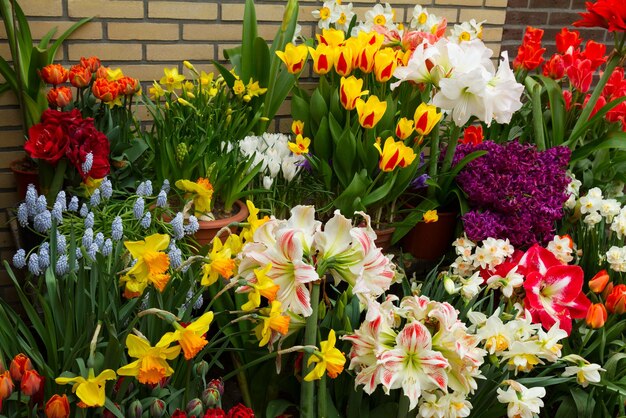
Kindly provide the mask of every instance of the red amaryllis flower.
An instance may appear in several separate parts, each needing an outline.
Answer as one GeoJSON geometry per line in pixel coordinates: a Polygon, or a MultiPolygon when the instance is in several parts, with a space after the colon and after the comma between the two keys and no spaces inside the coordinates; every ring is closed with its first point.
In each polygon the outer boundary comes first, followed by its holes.
{"type": "Polygon", "coordinates": [[[45,406],[44,411],[46,418],[68,418],[70,415],[70,408],[68,399],[66,395],[61,395],[55,394],[48,400],[45,406]]]}
{"type": "Polygon", "coordinates": [[[539,29],[528,26],[525,33],[522,43],[518,49],[518,54],[513,62],[513,66],[516,70],[522,68],[529,71],[536,69],[543,61],[543,53],[545,52],[545,48],[541,48],[541,41],[544,31],[539,29]]]}
{"type": "Polygon", "coordinates": [[[483,130],[482,125],[476,126],[472,125],[467,127],[464,131],[463,137],[458,141],[463,144],[468,144],[477,145],[483,142],[484,137],[483,136],[483,130]]]}
{"type": "Polygon", "coordinates": [[[227,417],[228,418],[254,418],[254,414],[253,410],[240,403],[235,406],[229,410],[227,417]]]}
{"type": "Polygon", "coordinates": [[[85,67],[81,65],[75,65],[71,67],[69,74],[69,80],[72,85],[77,88],[83,88],[88,86],[91,81],[92,73],[89,68],[85,67]]]}
{"type": "Polygon", "coordinates": [[[610,293],[606,299],[606,307],[611,313],[622,314],[626,311],[626,285],[622,284],[614,286],[610,293]]]}
{"type": "Polygon", "coordinates": [[[582,19],[572,24],[578,27],[598,27],[607,29],[612,32],[616,31],[621,32],[626,31],[626,3],[622,0],[599,0],[595,2],[586,2],[586,6],[587,12],[579,13],[582,19]]]}
{"type": "Polygon", "coordinates": [[[81,56],[80,62],[83,67],[87,68],[91,73],[95,72],[100,68],[101,64],[101,63],[98,57],[93,56],[88,58],[82,57],[81,56]]]}
{"type": "Polygon", "coordinates": [[[561,54],[565,54],[571,46],[573,49],[577,49],[580,45],[582,41],[582,38],[580,38],[580,33],[577,31],[570,31],[566,28],[562,28],[561,32],[555,36],[557,51],[561,54]]]}
{"type": "Polygon", "coordinates": [[[66,86],[59,87],[53,88],[47,93],[47,100],[51,107],[56,107],[63,108],[70,104],[72,100],[72,93],[70,88],[66,86]]]}
{"type": "Polygon", "coordinates": [[[32,370],[32,365],[31,361],[28,357],[21,353],[14,357],[10,365],[10,372],[11,376],[14,381],[21,381],[22,377],[27,370],[32,370]]]}
{"type": "Polygon", "coordinates": [[[64,83],[68,78],[68,70],[59,64],[51,64],[44,67],[40,70],[40,75],[44,82],[48,84],[57,85],[64,83]]]}

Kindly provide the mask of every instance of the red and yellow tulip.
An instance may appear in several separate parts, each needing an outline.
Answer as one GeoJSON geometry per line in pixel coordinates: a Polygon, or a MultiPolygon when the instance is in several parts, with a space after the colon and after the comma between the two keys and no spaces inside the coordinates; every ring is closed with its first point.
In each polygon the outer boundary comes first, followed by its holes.
{"type": "Polygon", "coordinates": [[[394,141],[393,137],[388,137],[385,142],[382,149],[380,145],[380,137],[374,145],[380,153],[379,167],[381,171],[388,172],[392,171],[397,167],[403,168],[408,166],[415,160],[416,155],[412,148],[408,147],[401,141],[394,141]]]}

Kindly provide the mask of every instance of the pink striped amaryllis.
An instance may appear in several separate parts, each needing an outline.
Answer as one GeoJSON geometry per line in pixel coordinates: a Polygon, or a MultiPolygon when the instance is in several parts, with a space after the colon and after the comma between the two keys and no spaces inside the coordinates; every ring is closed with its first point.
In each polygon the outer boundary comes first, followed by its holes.
{"type": "Polygon", "coordinates": [[[519,265],[524,269],[526,277],[524,284],[526,295],[524,302],[525,306],[530,312],[535,323],[541,323],[546,330],[551,328],[558,321],[560,328],[569,334],[572,328],[572,319],[579,319],[584,318],[591,303],[582,290],[584,279],[584,272],[580,266],[563,264],[549,251],[535,243],[521,259],[519,265]]]}
{"type": "MultiPolygon", "coordinates": [[[[369,224],[369,218],[365,214],[366,227],[353,227],[352,222],[338,212],[324,225],[315,219],[315,209],[311,206],[297,206],[292,209],[290,218],[286,220],[271,219],[256,230],[252,241],[246,244],[239,255],[240,260],[238,276],[251,284],[255,283],[254,269],[271,265],[266,275],[279,287],[276,297],[284,310],[307,318],[312,313],[310,297],[307,284],[319,280],[327,273],[331,273],[336,282],[342,280],[348,282],[353,288],[354,293],[361,293],[376,297],[388,290],[395,276],[394,264],[373,244],[376,236],[369,224]]],[[[250,286],[241,286],[237,291],[244,292],[249,291],[250,286]]]]}

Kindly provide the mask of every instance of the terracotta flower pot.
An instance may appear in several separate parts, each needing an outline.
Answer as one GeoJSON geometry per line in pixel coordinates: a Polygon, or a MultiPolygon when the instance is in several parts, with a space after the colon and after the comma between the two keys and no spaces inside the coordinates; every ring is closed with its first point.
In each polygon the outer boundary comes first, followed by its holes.
{"type": "Polygon", "coordinates": [[[39,173],[37,167],[32,165],[34,164],[25,158],[21,158],[10,163],[10,168],[14,174],[17,190],[19,200],[24,200],[26,193],[29,184],[34,184],[39,192],[39,173]]]}
{"type": "MultiPolygon", "coordinates": [[[[211,221],[199,221],[199,230],[194,235],[194,239],[202,246],[209,244],[220,230],[232,223],[236,223],[244,221],[249,215],[248,209],[245,203],[239,200],[234,203],[238,209],[238,211],[229,217],[218,219],[211,221]]],[[[235,233],[237,228],[231,227],[231,231],[235,233]]]]}
{"type": "Polygon", "coordinates": [[[383,252],[387,251],[391,245],[392,236],[395,231],[396,227],[388,227],[390,228],[378,229],[374,230],[377,236],[375,240],[376,246],[381,248],[383,252]]]}
{"type": "Polygon", "coordinates": [[[402,238],[401,243],[403,249],[413,255],[415,258],[423,260],[436,260],[441,258],[449,249],[455,237],[455,232],[458,212],[443,212],[438,214],[438,221],[430,223],[420,222],[402,238]]]}

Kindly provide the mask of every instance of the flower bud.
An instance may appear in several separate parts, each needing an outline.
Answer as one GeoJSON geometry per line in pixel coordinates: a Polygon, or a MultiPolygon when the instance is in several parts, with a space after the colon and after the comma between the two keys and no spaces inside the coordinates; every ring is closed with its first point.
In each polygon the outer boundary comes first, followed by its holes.
{"type": "Polygon", "coordinates": [[[128,412],[129,418],[141,418],[141,417],[143,413],[143,408],[141,403],[139,400],[135,400],[130,404],[128,412]]]}
{"type": "Polygon", "coordinates": [[[11,396],[14,389],[14,384],[8,371],[3,372],[5,373],[0,374],[0,405],[3,400],[11,396]]]}
{"type": "Polygon", "coordinates": [[[194,372],[195,376],[200,377],[204,377],[208,373],[209,367],[208,363],[204,360],[202,360],[194,365],[194,372]]]}
{"type": "Polygon", "coordinates": [[[220,378],[215,378],[217,379],[213,379],[208,383],[207,387],[209,387],[216,388],[219,392],[220,396],[223,396],[224,392],[224,381],[220,378]]]}
{"type": "Polygon", "coordinates": [[[23,375],[26,370],[32,370],[32,364],[29,358],[21,353],[16,355],[12,361],[10,365],[10,372],[11,376],[14,381],[20,381],[23,375]]]}
{"type": "Polygon", "coordinates": [[[598,304],[593,304],[589,307],[586,318],[586,323],[589,328],[597,329],[603,327],[607,319],[608,315],[605,306],[601,303],[596,303],[598,304]]]}
{"type": "Polygon", "coordinates": [[[204,412],[203,409],[203,405],[201,400],[197,398],[194,398],[189,401],[186,408],[186,411],[189,416],[202,416],[204,412]]]}
{"type": "Polygon", "coordinates": [[[449,294],[453,294],[457,293],[457,291],[454,280],[450,277],[449,276],[445,276],[443,280],[444,282],[444,287],[447,293],[449,294]]]}
{"type": "Polygon", "coordinates": [[[68,418],[70,415],[70,408],[68,399],[66,395],[61,395],[55,394],[46,403],[44,411],[46,418],[68,418]]]}
{"type": "Polygon", "coordinates": [[[159,399],[156,399],[152,404],[150,407],[150,417],[153,418],[160,418],[164,415],[166,410],[166,406],[165,402],[159,399]]]}
{"type": "Polygon", "coordinates": [[[21,385],[21,392],[25,395],[32,397],[36,396],[39,392],[43,390],[44,378],[35,370],[26,370],[22,376],[21,385]]]}
{"type": "Polygon", "coordinates": [[[216,407],[221,405],[221,397],[220,393],[218,389],[214,387],[207,387],[202,393],[202,402],[204,406],[208,409],[216,407]]]}
{"type": "Polygon", "coordinates": [[[611,293],[614,287],[614,286],[613,282],[609,282],[606,286],[602,293],[602,298],[605,300],[611,293]]]}
{"type": "Polygon", "coordinates": [[[607,285],[609,281],[609,276],[606,270],[600,270],[588,283],[589,287],[591,291],[597,294],[603,292],[607,285]]]}

